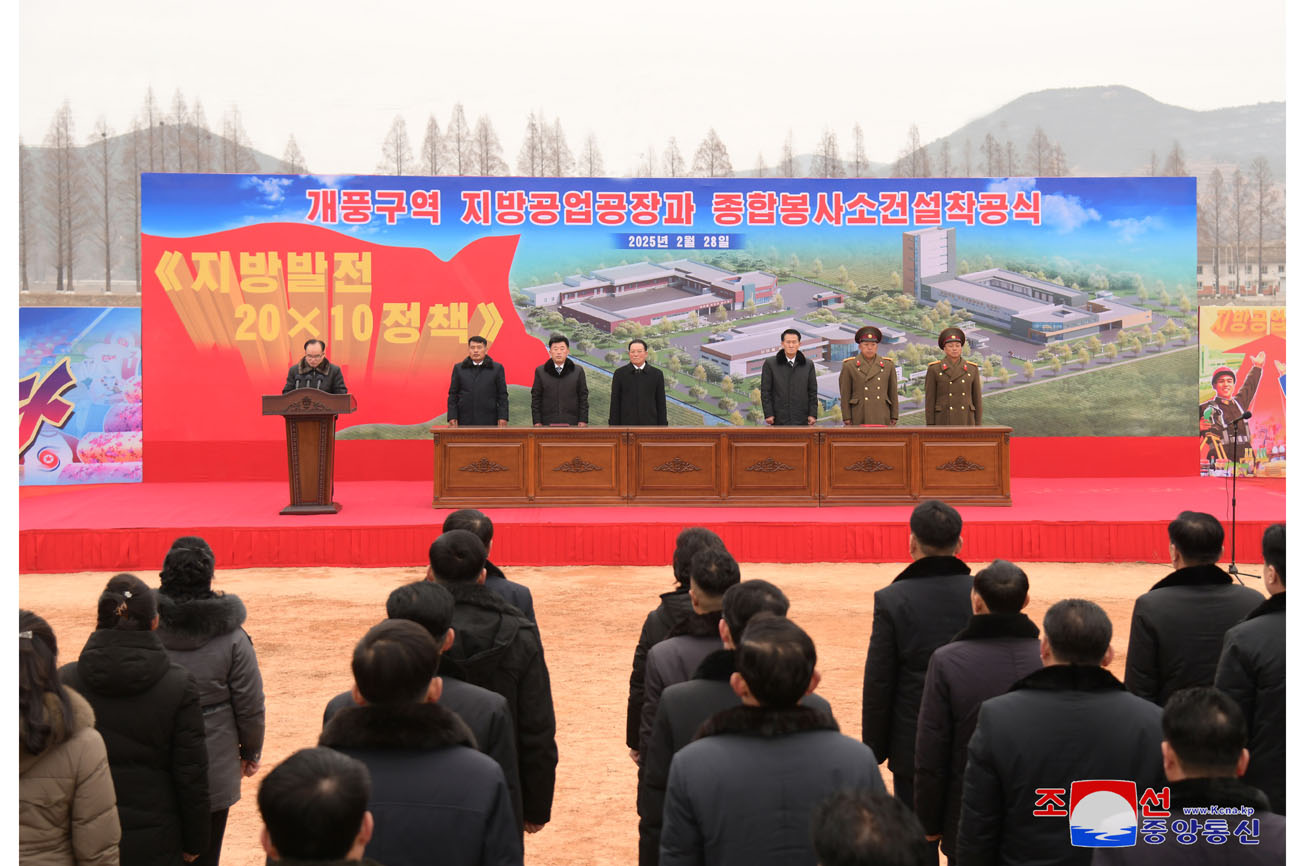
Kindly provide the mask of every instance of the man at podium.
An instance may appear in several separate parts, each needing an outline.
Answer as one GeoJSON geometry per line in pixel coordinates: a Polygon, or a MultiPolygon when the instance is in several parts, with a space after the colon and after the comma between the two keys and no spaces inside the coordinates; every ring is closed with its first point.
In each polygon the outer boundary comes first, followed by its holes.
{"type": "Polygon", "coordinates": [[[304,356],[298,363],[290,367],[282,394],[304,388],[311,388],[335,394],[346,394],[347,390],[341,370],[337,365],[331,364],[325,354],[326,344],[320,339],[310,339],[304,343],[304,356]]]}

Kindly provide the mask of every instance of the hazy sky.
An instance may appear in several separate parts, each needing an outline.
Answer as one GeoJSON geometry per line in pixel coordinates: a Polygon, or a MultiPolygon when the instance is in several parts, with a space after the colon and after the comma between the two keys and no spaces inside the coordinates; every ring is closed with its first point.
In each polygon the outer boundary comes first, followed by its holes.
{"type": "Polygon", "coordinates": [[[737,167],[753,166],[760,151],[771,166],[789,129],[794,130],[796,152],[809,153],[828,125],[847,154],[854,122],[863,124],[869,160],[886,163],[896,158],[914,121],[928,141],[1027,92],[1048,88],[1118,84],[1134,87],[1163,102],[1199,110],[1285,99],[1283,0],[1237,0],[1232,4],[1158,0],[945,0],[880,2],[676,0],[623,4],[592,0],[432,3],[236,0],[215,4],[126,0],[115,3],[20,0],[19,130],[25,142],[39,143],[59,102],[70,100],[79,136],[86,137],[101,114],[115,132],[125,131],[150,85],[166,110],[178,88],[188,104],[199,98],[214,130],[230,105],[237,105],[253,146],[278,157],[292,132],[313,172],[371,172],[380,160],[381,144],[396,114],[404,116],[415,149],[431,112],[444,127],[455,103],[462,102],[471,125],[484,112],[492,119],[512,171],[516,165],[526,117],[534,109],[561,120],[575,156],[588,133],[596,134],[608,175],[631,174],[648,147],[658,156],[674,134],[687,161],[710,126],[716,128],[737,167]]]}

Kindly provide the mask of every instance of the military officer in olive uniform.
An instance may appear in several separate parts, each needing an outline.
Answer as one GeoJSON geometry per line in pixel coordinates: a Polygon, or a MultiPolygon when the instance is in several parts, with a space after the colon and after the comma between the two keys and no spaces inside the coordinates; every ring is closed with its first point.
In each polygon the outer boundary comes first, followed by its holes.
{"type": "Polygon", "coordinates": [[[945,358],[930,363],[925,380],[925,400],[926,424],[932,426],[976,426],[982,424],[982,401],[979,367],[961,356],[966,340],[964,332],[956,327],[942,330],[938,342],[944,352],[945,358]]]}
{"type": "Polygon", "coordinates": [[[898,420],[897,375],[893,360],[878,356],[878,347],[882,337],[881,330],[872,326],[864,326],[855,333],[855,341],[860,349],[860,353],[843,361],[839,379],[841,414],[845,425],[895,425],[898,420]]]}

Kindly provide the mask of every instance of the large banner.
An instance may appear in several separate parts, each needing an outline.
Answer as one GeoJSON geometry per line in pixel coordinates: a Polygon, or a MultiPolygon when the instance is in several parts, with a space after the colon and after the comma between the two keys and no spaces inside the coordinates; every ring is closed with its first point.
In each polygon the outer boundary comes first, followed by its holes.
{"type": "Polygon", "coordinates": [[[1190,178],[855,179],[642,179],[375,177],[146,174],[142,179],[144,335],[150,354],[150,440],[276,440],[282,425],[258,414],[257,395],[279,392],[308,339],[321,339],[358,399],[359,412],[340,420],[340,438],[421,438],[444,419],[451,366],[465,358],[469,336],[486,336],[491,357],[505,366],[511,394],[510,424],[531,424],[528,389],[554,332],[570,337],[575,360],[587,367],[593,425],[606,422],[611,375],[633,337],[648,340],[652,362],[667,372],[671,424],[762,424],[758,384],[763,360],[778,351],[783,329],[801,331],[803,353],[817,366],[821,421],[839,423],[840,367],[857,353],[855,330],[873,324],[885,334],[880,351],[898,363],[900,424],[922,424],[925,367],[940,356],[936,335],[950,325],[966,330],[968,358],[982,369],[985,424],[1009,424],[1021,435],[1195,435],[1186,407],[1196,400],[1196,183],[1190,178]]]}
{"type": "Polygon", "coordinates": [[[20,485],[33,485],[138,482],[142,479],[142,398],[140,309],[130,308],[52,308],[24,307],[19,310],[19,355],[18,450],[20,485]]]}
{"type": "Polygon", "coordinates": [[[1201,475],[1229,476],[1234,470],[1240,476],[1286,477],[1286,308],[1281,306],[1222,307],[1206,306],[1200,308],[1200,388],[1199,413],[1201,475]]]}

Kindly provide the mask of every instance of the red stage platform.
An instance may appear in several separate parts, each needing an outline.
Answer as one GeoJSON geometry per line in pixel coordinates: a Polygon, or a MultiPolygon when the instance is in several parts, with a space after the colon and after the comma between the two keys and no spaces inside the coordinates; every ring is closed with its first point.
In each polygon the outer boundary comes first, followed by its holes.
{"type": "MultiPolygon", "coordinates": [[[[427,550],[448,511],[431,508],[432,484],[424,478],[414,481],[338,481],[335,499],[344,506],[340,514],[291,517],[278,515],[288,497],[285,481],[177,482],[20,489],[20,570],[26,572],[115,571],[156,572],[175,536],[199,534],[211,543],[221,568],[277,566],[417,566],[427,562],[427,550]]],[[[677,533],[684,526],[705,525],[716,530],[741,562],[898,561],[905,559],[910,506],[813,508],[657,508],[645,507],[492,509],[497,529],[492,560],[504,565],[666,565],[677,533]]],[[[1229,489],[1226,480],[1193,477],[1083,478],[1012,477],[1012,507],[964,507],[964,558],[972,560],[1104,562],[1168,560],[1167,521],[1183,509],[1208,511],[1228,523],[1229,489]]],[[[1285,481],[1254,478],[1238,482],[1238,558],[1257,562],[1263,528],[1285,520],[1285,481]]]]}

